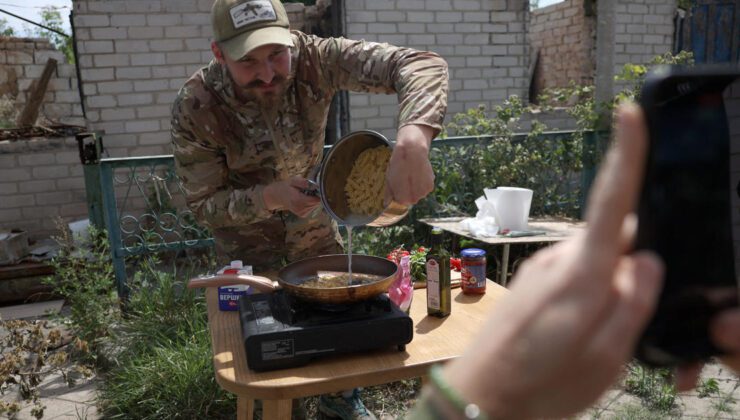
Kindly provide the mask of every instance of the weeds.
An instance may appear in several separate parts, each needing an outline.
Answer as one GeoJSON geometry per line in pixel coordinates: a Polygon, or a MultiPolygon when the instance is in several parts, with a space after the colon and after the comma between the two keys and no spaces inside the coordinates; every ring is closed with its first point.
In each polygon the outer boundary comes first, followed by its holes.
{"type": "Polygon", "coordinates": [[[713,395],[717,395],[720,393],[719,384],[715,378],[708,378],[710,379],[702,380],[699,384],[696,389],[697,393],[700,398],[704,398],[709,397],[713,395]]]}
{"type": "Polygon", "coordinates": [[[625,380],[625,390],[630,393],[640,398],[648,409],[667,412],[673,409],[676,403],[677,392],[675,387],[672,382],[672,375],[670,371],[666,369],[650,369],[636,363],[634,363],[628,366],[628,374],[625,380]]]}
{"type": "Polygon", "coordinates": [[[735,380],[734,386],[732,390],[726,393],[722,393],[717,387],[717,394],[719,398],[713,402],[713,407],[716,411],[714,418],[716,418],[722,413],[732,413],[734,408],[733,405],[735,405],[736,401],[733,395],[740,386],[740,380],[735,380]]]}
{"type": "Polygon", "coordinates": [[[165,272],[158,269],[160,262],[157,258],[151,257],[139,262],[139,270],[134,278],[126,314],[114,334],[113,343],[118,352],[116,356],[117,363],[106,373],[106,379],[101,389],[100,401],[107,418],[115,419],[196,418],[218,419],[231,417],[236,409],[234,396],[221,389],[216,382],[210,355],[210,338],[204,297],[185,287],[184,283],[177,279],[177,272],[165,272]]]}
{"type": "MultiPolygon", "coordinates": [[[[123,313],[116,291],[106,232],[91,228],[86,250],[81,250],[60,220],[60,234],[57,240],[61,246],[59,255],[52,263],[56,271],[55,276],[46,280],[66,301],[70,315],[66,321],[75,337],[75,354],[87,362],[93,362],[104,379],[98,401],[106,418],[116,419],[195,418],[228,418],[235,412],[235,401],[232,395],[222,390],[216,383],[210,355],[210,339],[204,298],[187,289],[182,281],[175,280],[180,272],[175,268],[163,272],[161,260],[153,256],[136,260],[137,271],[133,277],[130,298],[123,313]]],[[[190,272],[186,269],[183,278],[189,278],[190,272]]],[[[172,267],[179,267],[176,258],[172,267]]]]}
{"type": "Polygon", "coordinates": [[[115,284],[106,231],[90,227],[88,249],[79,249],[71,233],[60,219],[57,224],[60,234],[55,238],[61,247],[59,255],[50,262],[55,271],[55,275],[44,280],[44,283],[53,287],[55,293],[63,297],[70,310],[68,324],[77,341],[76,346],[82,356],[90,357],[92,362],[99,366],[107,363],[104,343],[111,334],[111,330],[120,318],[119,303],[115,290],[115,284]]]}
{"type": "Polygon", "coordinates": [[[625,404],[618,409],[613,415],[608,417],[609,419],[618,420],[662,420],[674,417],[666,413],[652,410],[644,406],[635,404],[625,404]]]}

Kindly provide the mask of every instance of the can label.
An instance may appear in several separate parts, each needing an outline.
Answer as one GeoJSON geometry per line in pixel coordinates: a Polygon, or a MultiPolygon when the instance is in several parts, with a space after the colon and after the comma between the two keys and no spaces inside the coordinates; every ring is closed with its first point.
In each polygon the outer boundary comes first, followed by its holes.
{"type": "Polygon", "coordinates": [[[479,288],[485,288],[486,284],[486,264],[472,265],[467,265],[463,264],[461,272],[462,282],[465,287],[474,289],[479,288]]]}
{"type": "MultiPolygon", "coordinates": [[[[244,296],[253,292],[250,287],[246,285],[231,285],[218,287],[218,299],[219,309],[222,311],[237,311],[239,307],[239,300],[244,296]]],[[[247,266],[241,269],[235,269],[228,267],[226,267],[219,271],[218,274],[246,274],[251,275],[252,271],[251,266],[247,266]]]]}

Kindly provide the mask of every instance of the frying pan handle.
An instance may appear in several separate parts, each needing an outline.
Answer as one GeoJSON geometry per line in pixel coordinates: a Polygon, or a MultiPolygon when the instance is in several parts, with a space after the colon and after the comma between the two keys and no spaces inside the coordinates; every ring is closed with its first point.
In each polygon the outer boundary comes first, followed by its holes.
{"type": "Polygon", "coordinates": [[[241,274],[224,274],[193,278],[188,283],[188,288],[220,287],[234,285],[238,284],[251,286],[261,292],[272,292],[280,288],[279,284],[266,277],[260,276],[241,274]]]}

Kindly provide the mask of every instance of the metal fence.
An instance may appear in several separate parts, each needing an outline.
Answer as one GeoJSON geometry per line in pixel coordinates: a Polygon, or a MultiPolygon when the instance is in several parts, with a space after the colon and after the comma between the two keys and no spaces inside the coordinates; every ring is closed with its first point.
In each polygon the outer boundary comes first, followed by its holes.
{"type": "Polygon", "coordinates": [[[192,213],[185,204],[182,186],[175,174],[173,157],[169,155],[135,158],[117,158],[101,159],[99,163],[100,177],[105,224],[108,232],[114,268],[119,296],[127,296],[126,268],[125,261],[127,257],[212,246],[214,242],[209,232],[197,224],[192,213]]]}

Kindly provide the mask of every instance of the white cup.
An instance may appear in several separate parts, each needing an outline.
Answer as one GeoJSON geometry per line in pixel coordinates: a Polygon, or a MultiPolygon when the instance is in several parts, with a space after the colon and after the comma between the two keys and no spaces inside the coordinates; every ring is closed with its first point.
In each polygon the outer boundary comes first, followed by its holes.
{"type": "Polygon", "coordinates": [[[496,211],[496,221],[501,230],[507,229],[513,231],[524,231],[528,230],[528,220],[533,191],[525,188],[511,187],[499,187],[495,189],[483,189],[488,201],[494,204],[496,211]]]}

